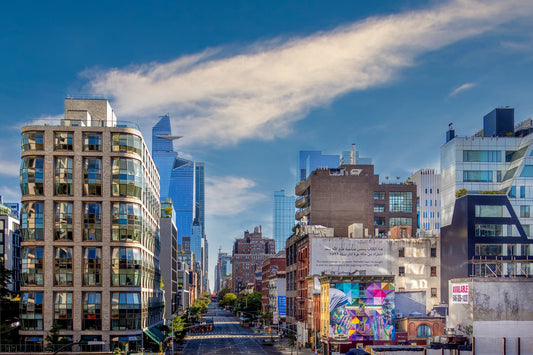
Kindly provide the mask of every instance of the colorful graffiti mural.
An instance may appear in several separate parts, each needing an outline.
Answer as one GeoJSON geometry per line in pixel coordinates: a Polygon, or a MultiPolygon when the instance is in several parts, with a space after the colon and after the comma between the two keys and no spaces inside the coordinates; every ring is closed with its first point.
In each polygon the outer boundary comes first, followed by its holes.
{"type": "Polygon", "coordinates": [[[330,286],[330,337],[339,339],[340,338],[352,340],[394,340],[395,333],[394,322],[394,311],[395,307],[394,292],[394,285],[391,283],[337,283],[330,286]]]}

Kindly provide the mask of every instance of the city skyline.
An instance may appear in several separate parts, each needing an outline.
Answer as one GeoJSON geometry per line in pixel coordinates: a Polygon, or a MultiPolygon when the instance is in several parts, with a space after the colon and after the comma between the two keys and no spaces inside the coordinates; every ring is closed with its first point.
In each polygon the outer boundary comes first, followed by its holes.
{"type": "Polygon", "coordinates": [[[229,253],[234,240],[260,224],[266,237],[273,237],[272,193],[283,189],[292,196],[297,175],[299,150],[319,150],[326,154],[342,154],[354,143],[362,156],[371,158],[382,179],[389,176],[406,178],[420,168],[439,168],[439,153],[450,121],[459,136],[472,136],[479,128],[480,118],[498,106],[514,106],[516,124],[533,116],[533,104],[530,99],[531,55],[533,3],[525,1],[387,1],[377,4],[342,1],[333,6],[326,2],[271,2],[263,4],[206,2],[182,4],[160,2],[154,5],[133,4],[127,8],[113,3],[33,3],[29,12],[16,3],[8,3],[0,17],[2,36],[0,103],[3,109],[0,118],[0,193],[6,202],[19,202],[20,130],[27,120],[62,118],[64,97],[99,97],[109,99],[119,118],[137,123],[148,140],[151,128],[164,115],[169,113],[174,134],[184,136],[174,144],[183,159],[206,162],[205,196],[206,235],[210,245],[209,264],[211,288],[218,247],[229,253]]]}

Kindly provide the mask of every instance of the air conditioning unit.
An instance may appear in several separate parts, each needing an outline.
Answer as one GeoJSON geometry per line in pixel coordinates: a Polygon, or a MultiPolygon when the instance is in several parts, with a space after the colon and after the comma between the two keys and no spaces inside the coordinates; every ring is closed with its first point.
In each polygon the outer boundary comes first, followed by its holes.
{"type": "Polygon", "coordinates": [[[396,314],[396,318],[403,318],[403,313],[401,313],[397,312],[396,314]]]}

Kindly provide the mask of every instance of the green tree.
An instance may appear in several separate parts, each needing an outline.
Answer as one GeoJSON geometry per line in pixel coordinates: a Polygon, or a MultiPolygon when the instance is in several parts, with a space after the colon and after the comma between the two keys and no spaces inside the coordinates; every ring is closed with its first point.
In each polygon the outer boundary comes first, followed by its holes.
{"type": "Polygon", "coordinates": [[[173,326],[174,332],[173,337],[174,341],[181,344],[187,334],[188,329],[189,325],[189,321],[186,315],[182,315],[178,316],[174,316],[173,322],[174,322],[173,326]]]}
{"type": "Polygon", "coordinates": [[[222,306],[227,306],[231,308],[232,310],[235,306],[235,304],[237,297],[234,293],[226,293],[220,302],[221,307],[222,306]]]}
{"type": "Polygon", "coordinates": [[[11,294],[11,293],[8,288],[13,272],[5,267],[4,262],[3,260],[0,260],[0,298],[4,299],[8,298],[11,294]]]}
{"type": "Polygon", "coordinates": [[[69,339],[60,335],[59,332],[62,327],[59,323],[54,323],[49,331],[47,336],[45,338],[47,345],[45,349],[47,351],[54,351],[58,349],[62,346],[67,344],[71,342],[69,339]]]}

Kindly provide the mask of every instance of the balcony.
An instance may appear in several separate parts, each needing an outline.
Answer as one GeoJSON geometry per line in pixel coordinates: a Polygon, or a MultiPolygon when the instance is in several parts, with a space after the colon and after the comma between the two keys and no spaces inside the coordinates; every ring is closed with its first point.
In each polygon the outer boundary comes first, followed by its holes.
{"type": "Polygon", "coordinates": [[[303,181],[296,185],[295,189],[295,193],[297,196],[301,196],[305,195],[307,190],[309,187],[309,182],[307,181],[303,181]]]}
{"type": "Polygon", "coordinates": [[[295,207],[298,208],[304,208],[308,206],[309,202],[309,197],[307,196],[303,196],[295,201],[295,207]]]}
{"type": "Polygon", "coordinates": [[[307,207],[309,208],[303,209],[301,210],[296,213],[296,220],[300,220],[305,216],[307,216],[311,214],[311,207],[307,207]]]}

